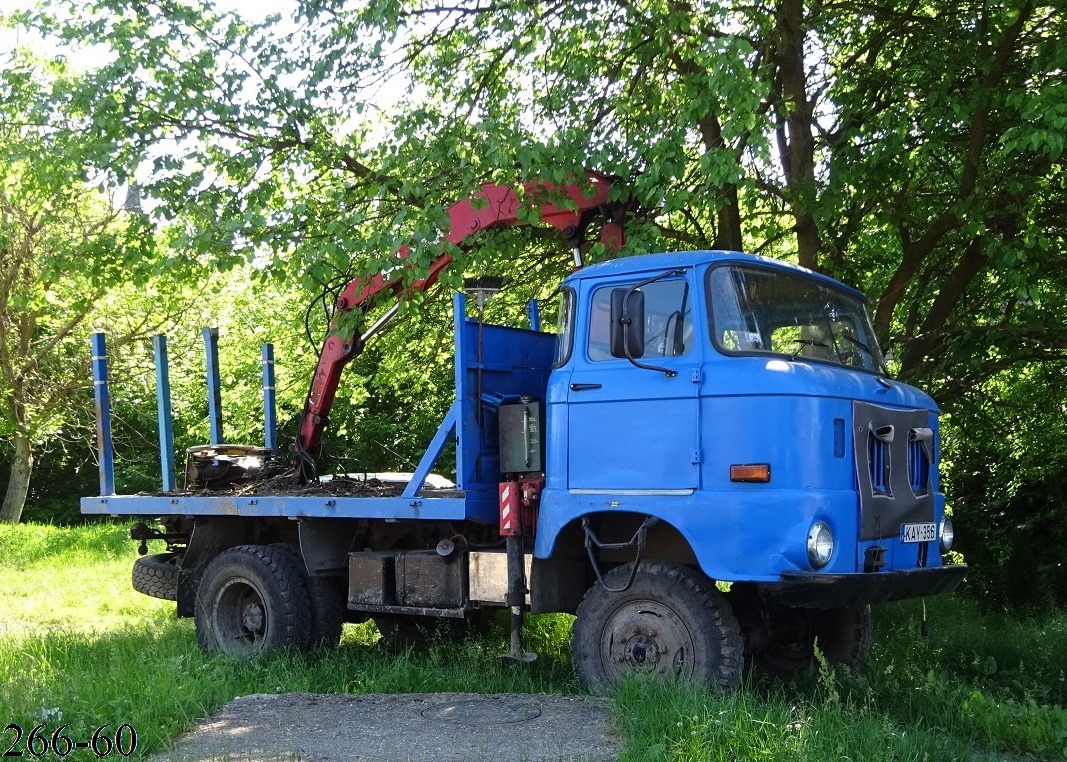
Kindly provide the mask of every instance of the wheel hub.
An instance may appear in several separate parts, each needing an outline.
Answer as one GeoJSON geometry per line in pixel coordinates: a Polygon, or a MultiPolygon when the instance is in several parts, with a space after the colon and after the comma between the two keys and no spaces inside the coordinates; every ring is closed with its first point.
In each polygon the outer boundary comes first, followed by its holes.
{"type": "Polygon", "coordinates": [[[665,647],[648,634],[637,631],[632,634],[621,645],[621,652],[618,658],[619,662],[624,662],[634,669],[656,670],[661,657],[665,657],[667,652],[665,647]]]}
{"type": "Polygon", "coordinates": [[[610,635],[606,643],[610,661],[614,663],[613,669],[620,675],[632,672],[681,675],[686,670],[686,654],[691,650],[691,640],[674,612],[668,608],[649,602],[641,602],[641,605],[624,608],[613,619],[610,635]]]}
{"type": "Polygon", "coordinates": [[[248,602],[242,607],[241,616],[241,622],[243,627],[250,632],[255,633],[262,631],[265,623],[265,613],[262,606],[256,602],[248,602]]]}

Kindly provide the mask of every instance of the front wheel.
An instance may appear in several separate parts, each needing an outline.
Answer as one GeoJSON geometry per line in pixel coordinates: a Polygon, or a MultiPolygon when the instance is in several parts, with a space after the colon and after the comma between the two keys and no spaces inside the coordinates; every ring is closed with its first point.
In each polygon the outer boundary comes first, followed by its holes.
{"type": "Polygon", "coordinates": [[[818,666],[815,651],[817,647],[830,666],[856,670],[869,652],[872,636],[871,609],[867,605],[829,609],[801,609],[782,606],[754,607],[750,605],[741,608],[745,631],[750,645],[749,656],[757,671],[784,681],[813,672],[818,666]]]}
{"type": "Polygon", "coordinates": [[[572,637],[572,654],[579,681],[586,690],[598,692],[614,689],[630,674],[650,674],[659,677],[680,679],[715,687],[724,691],[735,691],[740,685],[743,667],[743,644],[739,625],[728,602],[706,577],[689,567],[665,562],[641,562],[631,586],[623,592],[610,592],[625,586],[633,570],[631,563],[613,570],[587,592],[577,611],[572,637]]]}
{"type": "Polygon", "coordinates": [[[861,665],[869,652],[872,638],[872,623],[870,606],[866,605],[817,611],[813,612],[813,629],[817,646],[825,656],[829,664],[855,670],[861,665]]]}
{"type": "Polygon", "coordinates": [[[289,647],[303,648],[308,642],[311,605],[304,573],[294,562],[292,555],[284,547],[245,545],[224,550],[207,566],[198,589],[195,614],[196,631],[199,645],[206,653],[224,653],[248,657],[258,656],[272,650],[289,647]]]}

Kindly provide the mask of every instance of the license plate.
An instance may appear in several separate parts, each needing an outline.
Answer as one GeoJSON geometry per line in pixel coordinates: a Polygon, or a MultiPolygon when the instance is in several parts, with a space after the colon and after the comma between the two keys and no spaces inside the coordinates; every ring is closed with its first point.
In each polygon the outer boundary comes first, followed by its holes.
{"type": "Polygon", "coordinates": [[[928,542],[936,540],[937,536],[935,523],[915,523],[913,524],[903,524],[901,527],[901,540],[906,543],[911,543],[928,542]]]}

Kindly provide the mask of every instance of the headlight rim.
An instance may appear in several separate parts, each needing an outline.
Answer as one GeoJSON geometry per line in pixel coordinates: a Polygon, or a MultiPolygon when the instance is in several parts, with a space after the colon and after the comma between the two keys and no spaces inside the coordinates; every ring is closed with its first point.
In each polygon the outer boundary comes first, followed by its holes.
{"type": "Polygon", "coordinates": [[[939,530],[939,542],[942,553],[946,553],[950,551],[954,544],[954,526],[950,517],[946,516],[941,519],[939,530]]]}
{"type": "Polygon", "coordinates": [[[835,551],[835,545],[832,530],[827,522],[820,520],[815,520],[809,529],[806,546],[808,561],[812,568],[817,571],[826,567],[832,559],[835,551]],[[820,553],[820,549],[826,549],[824,553],[820,553]]]}

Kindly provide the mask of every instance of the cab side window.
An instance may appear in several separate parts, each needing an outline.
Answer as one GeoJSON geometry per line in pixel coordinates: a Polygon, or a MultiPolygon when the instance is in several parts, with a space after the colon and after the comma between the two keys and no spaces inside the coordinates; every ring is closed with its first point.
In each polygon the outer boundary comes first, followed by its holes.
{"type": "MultiPolygon", "coordinates": [[[[640,289],[644,296],[644,349],[642,354],[634,355],[635,359],[646,358],[683,356],[693,349],[694,335],[692,320],[692,302],[687,281],[678,278],[649,283],[640,289]]],[[[610,349],[611,321],[611,297],[612,291],[625,286],[615,285],[598,288],[592,295],[588,351],[590,359],[594,361],[605,361],[615,359],[621,355],[612,356],[610,349]]]]}

